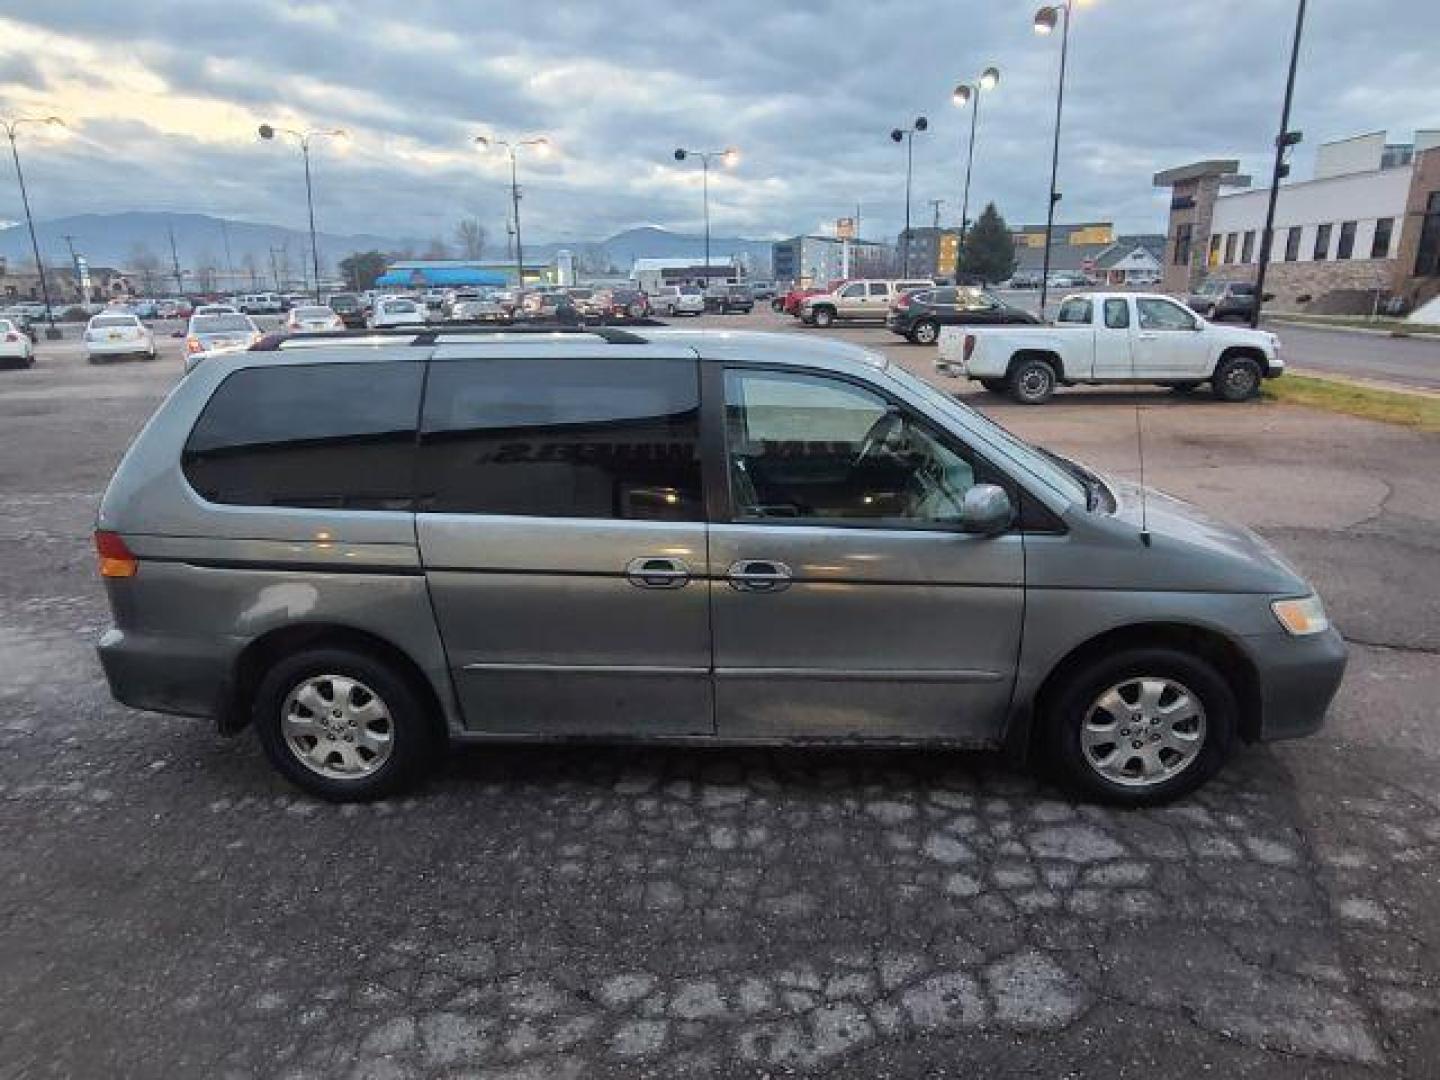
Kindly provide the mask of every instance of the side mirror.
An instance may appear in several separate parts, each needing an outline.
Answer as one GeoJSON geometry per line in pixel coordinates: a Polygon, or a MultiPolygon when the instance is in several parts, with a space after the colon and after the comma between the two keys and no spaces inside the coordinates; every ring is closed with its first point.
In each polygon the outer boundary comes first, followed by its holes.
{"type": "Polygon", "coordinates": [[[983,535],[994,535],[1004,531],[1011,524],[1014,514],[1013,506],[1005,489],[994,484],[977,484],[970,488],[963,497],[960,519],[960,524],[964,532],[983,535]]]}

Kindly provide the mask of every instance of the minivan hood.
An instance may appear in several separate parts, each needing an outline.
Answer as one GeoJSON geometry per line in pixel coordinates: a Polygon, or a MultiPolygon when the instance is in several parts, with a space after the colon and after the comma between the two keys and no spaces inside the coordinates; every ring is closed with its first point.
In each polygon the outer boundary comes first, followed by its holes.
{"type": "MultiPolygon", "coordinates": [[[[1313,590],[1300,573],[1268,542],[1248,528],[1216,518],[1195,505],[1156,489],[1105,476],[1104,481],[1116,497],[1117,507],[1110,517],[1115,526],[1141,532],[1142,520],[1150,533],[1152,546],[1183,556],[1184,578],[1194,574],[1196,587],[1212,580],[1229,582],[1229,587],[1242,591],[1302,594],[1313,590]]],[[[1189,581],[1175,581],[1175,587],[1191,586],[1189,581]]]]}

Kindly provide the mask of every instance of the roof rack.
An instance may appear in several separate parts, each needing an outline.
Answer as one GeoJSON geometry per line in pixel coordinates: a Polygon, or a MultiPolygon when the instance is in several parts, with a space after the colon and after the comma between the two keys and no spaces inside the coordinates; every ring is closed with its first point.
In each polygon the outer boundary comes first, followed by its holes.
{"type": "MultiPolygon", "coordinates": [[[[448,322],[442,326],[393,327],[370,329],[352,329],[289,334],[279,331],[268,334],[251,347],[249,351],[278,351],[288,342],[310,343],[329,340],[340,341],[361,339],[388,338],[415,346],[432,346],[441,342],[442,338],[450,334],[541,335],[567,335],[597,337],[609,344],[628,345],[649,343],[649,339],[629,329],[611,326],[592,326],[533,322],[518,324],[506,324],[485,321],[481,322],[448,322]]],[[[662,322],[647,319],[635,322],[635,326],[665,326],[662,322]]]]}

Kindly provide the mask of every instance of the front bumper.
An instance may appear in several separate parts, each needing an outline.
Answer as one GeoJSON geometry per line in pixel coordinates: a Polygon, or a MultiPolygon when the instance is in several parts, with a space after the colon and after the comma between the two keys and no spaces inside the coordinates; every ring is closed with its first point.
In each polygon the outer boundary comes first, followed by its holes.
{"type": "Polygon", "coordinates": [[[1259,740],[1268,741],[1301,737],[1315,733],[1323,726],[1325,715],[1342,682],[1347,660],[1347,649],[1341,636],[1333,627],[1323,633],[1298,638],[1282,631],[1249,637],[1245,640],[1258,673],[1260,697],[1259,740]]]}
{"type": "Polygon", "coordinates": [[[193,639],[134,635],[112,627],[103,634],[96,648],[112,695],[117,701],[134,708],[182,716],[207,717],[213,715],[224,696],[230,668],[230,657],[193,639]]]}

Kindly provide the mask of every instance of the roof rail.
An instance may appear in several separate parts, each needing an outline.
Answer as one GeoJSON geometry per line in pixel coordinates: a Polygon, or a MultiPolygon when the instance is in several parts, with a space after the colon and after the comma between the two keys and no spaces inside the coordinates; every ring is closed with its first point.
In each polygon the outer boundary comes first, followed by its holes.
{"type": "MultiPolygon", "coordinates": [[[[538,335],[568,335],[597,337],[610,344],[647,344],[648,339],[632,330],[619,327],[540,323],[502,324],[491,322],[449,322],[441,326],[425,326],[338,330],[290,334],[280,331],[272,332],[250,347],[250,351],[278,351],[289,341],[305,343],[329,340],[338,341],[380,338],[395,338],[398,345],[430,346],[440,343],[445,336],[453,334],[538,335]]],[[[662,322],[647,319],[632,324],[638,326],[665,326],[662,322]]]]}

